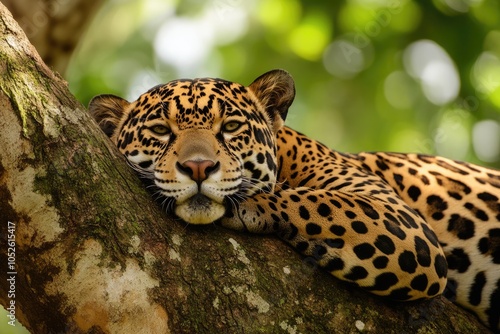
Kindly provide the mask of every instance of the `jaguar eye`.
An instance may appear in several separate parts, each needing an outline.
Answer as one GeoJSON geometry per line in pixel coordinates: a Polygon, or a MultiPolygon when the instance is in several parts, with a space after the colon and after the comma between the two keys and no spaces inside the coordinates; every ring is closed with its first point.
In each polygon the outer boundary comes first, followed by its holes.
{"type": "Polygon", "coordinates": [[[150,126],[149,130],[158,135],[165,135],[170,133],[171,131],[169,127],[162,125],[156,125],[151,127],[150,126]]]}
{"type": "Polygon", "coordinates": [[[239,129],[242,125],[242,123],[236,121],[232,121],[223,125],[223,131],[229,133],[233,132],[239,129]]]}

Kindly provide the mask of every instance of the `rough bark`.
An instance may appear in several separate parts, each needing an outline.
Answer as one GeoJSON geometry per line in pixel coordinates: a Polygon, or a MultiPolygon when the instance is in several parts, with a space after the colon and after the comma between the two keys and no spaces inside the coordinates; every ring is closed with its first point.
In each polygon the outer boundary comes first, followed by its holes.
{"type": "Polygon", "coordinates": [[[47,68],[5,8],[0,3],[0,142],[3,148],[0,152],[0,262],[9,279],[0,279],[0,303],[7,308],[15,301],[15,316],[33,333],[289,333],[417,333],[487,333],[474,317],[442,298],[405,304],[386,301],[344,284],[314,267],[314,258],[303,259],[275,237],[240,234],[215,226],[189,226],[160,212],[115,149],[68,90],[66,83],[47,68]]]}

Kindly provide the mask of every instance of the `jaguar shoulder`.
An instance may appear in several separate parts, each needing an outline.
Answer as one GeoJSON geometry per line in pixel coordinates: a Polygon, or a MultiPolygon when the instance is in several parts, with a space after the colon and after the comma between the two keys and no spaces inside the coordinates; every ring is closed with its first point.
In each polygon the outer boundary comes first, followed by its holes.
{"type": "Polygon", "coordinates": [[[283,125],[295,93],[293,80],[286,71],[275,70],[264,74],[247,87],[221,79],[176,80],[154,87],[132,102],[110,95],[98,96],[90,102],[90,111],[133,168],[161,194],[167,210],[191,224],[207,224],[219,221],[229,228],[259,233],[276,233],[301,253],[315,258],[322,267],[338,278],[352,283],[376,294],[399,300],[410,300],[433,297],[442,293],[473,312],[494,330],[500,329],[500,171],[438,157],[413,154],[375,153],[345,154],[333,150],[283,125]]]}

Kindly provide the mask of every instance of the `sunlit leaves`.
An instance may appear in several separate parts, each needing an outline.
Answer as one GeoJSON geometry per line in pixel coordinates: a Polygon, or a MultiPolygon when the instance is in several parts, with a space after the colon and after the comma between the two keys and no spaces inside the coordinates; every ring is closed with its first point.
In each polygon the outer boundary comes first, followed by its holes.
{"type": "Polygon", "coordinates": [[[303,58],[308,60],[315,61],[321,59],[322,54],[324,49],[330,40],[332,26],[330,18],[325,14],[321,12],[313,12],[307,14],[299,24],[293,29],[288,37],[288,42],[290,47],[294,53],[303,58]]]}
{"type": "Polygon", "coordinates": [[[70,88],[85,102],[97,94],[112,93],[132,98],[158,83],[181,77],[216,76],[247,84],[260,74],[273,68],[284,68],[294,76],[297,88],[296,100],[289,113],[287,123],[337,149],[345,151],[377,150],[416,151],[426,153],[437,153],[456,158],[500,165],[500,155],[495,145],[500,133],[500,2],[496,0],[445,1],[387,0],[277,0],[143,1],[109,1],[94,23],[69,71],[70,88]]]}

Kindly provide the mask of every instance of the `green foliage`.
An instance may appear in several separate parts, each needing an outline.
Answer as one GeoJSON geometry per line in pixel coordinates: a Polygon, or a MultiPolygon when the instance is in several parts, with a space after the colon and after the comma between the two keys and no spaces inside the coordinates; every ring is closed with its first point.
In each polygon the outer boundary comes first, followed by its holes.
{"type": "Polygon", "coordinates": [[[84,103],[96,94],[113,93],[133,99],[153,85],[181,77],[215,76],[247,84],[260,74],[272,68],[287,69],[296,79],[297,98],[289,114],[288,124],[338,150],[351,152],[381,150],[429,153],[500,167],[500,3],[495,0],[455,1],[435,0],[431,3],[408,0],[347,0],[341,1],[269,0],[217,0],[207,1],[164,1],[160,7],[158,1],[110,1],[99,14],[71,65],[69,72],[70,87],[84,103]]]}

